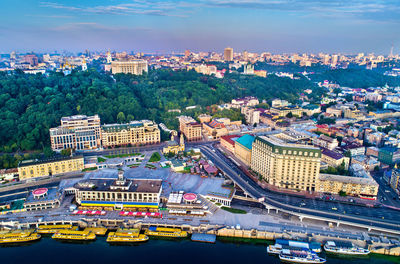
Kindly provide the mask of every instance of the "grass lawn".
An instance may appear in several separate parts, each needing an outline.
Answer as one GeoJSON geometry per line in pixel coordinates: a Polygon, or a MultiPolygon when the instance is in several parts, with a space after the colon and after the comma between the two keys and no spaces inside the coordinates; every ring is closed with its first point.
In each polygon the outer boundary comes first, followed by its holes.
{"type": "Polygon", "coordinates": [[[105,155],[106,158],[121,158],[125,157],[138,156],[143,155],[140,153],[132,153],[128,154],[121,154],[109,155],[105,155]]]}
{"type": "Polygon", "coordinates": [[[102,163],[100,162],[104,162],[107,160],[101,157],[98,157],[97,160],[97,162],[102,163]]]}
{"type": "Polygon", "coordinates": [[[97,170],[97,167],[93,167],[91,168],[86,168],[81,171],[83,172],[92,171],[97,170]]]}
{"type": "Polygon", "coordinates": [[[223,206],[223,207],[220,208],[222,209],[235,214],[247,214],[247,212],[243,210],[239,209],[232,208],[223,206]]]}
{"type": "Polygon", "coordinates": [[[149,160],[149,162],[157,162],[161,160],[161,157],[159,153],[158,152],[154,152],[151,156],[149,160]]]}

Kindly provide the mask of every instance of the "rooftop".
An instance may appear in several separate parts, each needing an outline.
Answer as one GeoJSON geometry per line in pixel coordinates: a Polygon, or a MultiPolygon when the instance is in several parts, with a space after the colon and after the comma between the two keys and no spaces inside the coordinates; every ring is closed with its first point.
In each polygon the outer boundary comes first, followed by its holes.
{"type": "Polygon", "coordinates": [[[240,144],[244,147],[250,150],[252,149],[252,144],[255,139],[255,137],[251,135],[247,134],[237,139],[236,142],[240,144]]]}
{"type": "Polygon", "coordinates": [[[18,166],[19,167],[24,167],[33,165],[42,164],[48,163],[61,161],[66,160],[79,159],[83,159],[83,156],[75,156],[71,157],[67,156],[68,157],[60,156],[58,157],[54,157],[49,159],[45,159],[39,160],[38,159],[34,160],[29,160],[21,161],[18,166]]]}

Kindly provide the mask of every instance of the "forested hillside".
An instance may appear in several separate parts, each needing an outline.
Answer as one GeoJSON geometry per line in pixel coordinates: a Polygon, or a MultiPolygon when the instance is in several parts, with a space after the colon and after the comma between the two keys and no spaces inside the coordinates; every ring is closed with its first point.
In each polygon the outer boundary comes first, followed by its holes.
{"type": "Polygon", "coordinates": [[[0,151],[7,152],[18,150],[41,150],[50,143],[48,132],[49,128],[59,125],[61,116],[80,114],[92,115],[99,114],[103,123],[123,122],[135,119],[149,119],[165,123],[171,126],[177,126],[176,113],[168,113],[167,110],[176,108],[183,109],[187,106],[198,105],[203,107],[195,111],[206,112],[206,106],[227,102],[234,98],[249,95],[253,95],[263,99],[271,100],[276,97],[293,101],[297,99],[299,93],[308,88],[316,89],[312,96],[316,97],[322,92],[306,79],[294,80],[272,76],[265,78],[232,74],[226,75],[224,79],[201,75],[193,71],[154,70],[143,76],[126,75],[120,74],[113,77],[107,74],[92,70],[84,72],[74,72],[66,77],[61,73],[52,73],[47,77],[43,75],[32,75],[17,71],[13,73],[0,73],[0,137],[0,151]]]}

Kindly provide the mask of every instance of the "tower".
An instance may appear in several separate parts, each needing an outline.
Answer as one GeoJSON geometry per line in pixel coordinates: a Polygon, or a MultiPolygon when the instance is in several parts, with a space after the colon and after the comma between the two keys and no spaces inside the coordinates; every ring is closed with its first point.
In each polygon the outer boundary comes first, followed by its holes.
{"type": "Polygon", "coordinates": [[[389,58],[393,58],[393,51],[394,47],[393,44],[392,44],[389,56],[389,58]]]}
{"type": "Polygon", "coordinates": [[[228,47],[224,49],[224,60],[227,61],[233,61],[233,48],[228,47]]]}
{"type": "Polygon", "coordinates": [[[87,69],[87,64],[85,59],[83,57],[82,64],[82,71],[86,71],[87,69]]]}
{"type": "Polygon", "coordinates": [[[110,64],[111,64],[112,60],[111,54],[109,50],[107,53],[107,63],[110,64]]]}
{"type": "Polygon", "coordinates": [[[184,142],[184,138],[183,133],[181,133],[180,140],[180,146],[183,147],[184,147],[185,143],[184,142]]]}

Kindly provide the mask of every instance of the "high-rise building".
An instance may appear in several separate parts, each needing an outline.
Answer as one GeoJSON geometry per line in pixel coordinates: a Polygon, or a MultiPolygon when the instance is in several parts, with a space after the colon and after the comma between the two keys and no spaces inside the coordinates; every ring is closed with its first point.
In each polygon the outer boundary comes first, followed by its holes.
{"type": "Polygon", "coordinates": [[[24,56],[24,60],[32,66],[34,66],[38,65],[38,57],[34,54],[29,54],[24,56]]]}
{"type": "Polygon", "coordinates": [[[185,58],[189,57],[191,54],[190,50],[185,50],[184,54],[185,56],[185,58]]]}
{"type": "Polygon", "coordinates": [[[111,64],[112,60],[112,57],[110,51],[108,51],[107,54],[107,63],[110,64],[111,64]]]}
{"type": "Polygon", "coordinates": [[[143,120],[141,121],[133,121],[129,123],[125,124],[109,124],[101,126],[102,144],[104,148],[108,147],[123,146],[134,145],[155,144],[160,143],[160,131],[157,125],[151,121],[147,120],[143,120]]]}
{"type": "Polygon", "coordinates": [[[122,73],[138,75],[142,75],[144,71],[145,72],[148,72],[148,65],[146,60],[134,60],[130,61],[113,61],[111,62],[112,74],[122,73]]]}
{"type": "Polygon", "coordinates": [[[224,49],[224,60],[227,61],[233,61],[233,48],[228,47],[224,49]]]}
{"type": "Polygon", "coordinates": [[[83,59],[81,63],[82,71],[86,71],[87,69],[87,64],[85,59],[83,59]]]}
{"type": "Polygon", "coordinates": [[[268,183],[279,188],[306,191],[316,191],[318,185],[321,155],[321,149],[305,145],[297,144],[291,144],[272,136],[257,136],[252,145],[251,162],[251,169],[258,174],[268,183]]]}
{"type": "Polygon", "coordinates": [[[61,118],[61,126],[55,128],[51,128],[50,131],[51,148],[55,151],[59,151],[64,149],[85,150],[92,149],[96,149],[101,147],[100,125],[100,117],[97,115],[92,116],[80,115],[74,115],[76,116],[64,117],[61,118]]]}
{"type": "Polygon", "coordinates": [[[179,116],[180,129],[181,133],[183,133],[188,141],[202,140],[202,126],[195,120],[191,117],[187,116],[179,116]]]}

